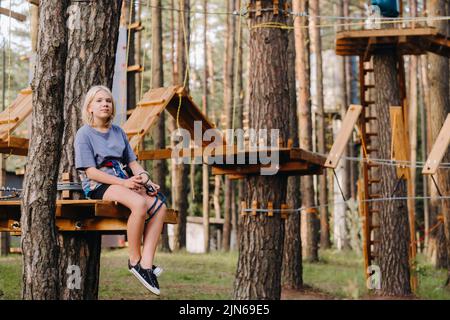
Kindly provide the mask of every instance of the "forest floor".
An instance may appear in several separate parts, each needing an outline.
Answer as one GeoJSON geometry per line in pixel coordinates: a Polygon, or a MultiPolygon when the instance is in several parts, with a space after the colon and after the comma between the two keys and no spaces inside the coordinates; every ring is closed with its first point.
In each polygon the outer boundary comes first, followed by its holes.
{"type": "MultiPolygon", "coordinates": [[[[103,250],[101,259],[100,282],[99,298],[104,300],[139,299],[165,299],[179,300],[183,299],[202,300],[218,300],[231,299],[238,256],[237,252],[224,253],[220,252],[214,252],[210,254],[191,254],[184,251],[170,254],[158,252],[155,263],[163,267],[164,271],[159,281],[161,289],[161,297],[156,297],[148,293],[144,287],[129,273],[126,266],[127,260],[127,249],[116,249],[114,250],[103,250]]],[[[326,250],[320,253],[320,261],[316,263],[303,263],[303,280],[306,285],[304,290],[296,290],[282,289],[282,299],[289,300],[381,299],[380,297],[370,296],[367,291],[363,271],[363,262],[361,257],[353,252],[340,252],[333,250],[326,250]]],[[[415,299],[450,299],[450,290],[441,287],[447,277],[444,270],[437,270],[427,263],[421,256],[418,262],[419,268],[419,287],[415,299]]],[[[0,299],[20,299],[21,285],[22,260],[20,255],[14,254],[7,257],[0,257],[0,299]]]]}

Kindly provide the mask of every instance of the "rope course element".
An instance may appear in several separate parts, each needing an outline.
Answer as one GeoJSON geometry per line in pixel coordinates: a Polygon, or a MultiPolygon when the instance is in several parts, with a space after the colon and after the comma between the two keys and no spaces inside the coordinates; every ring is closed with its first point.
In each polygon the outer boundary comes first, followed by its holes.
{"type": "MultiPolygon", "coordinates": [[[[193,10],[182,10],[174,7],[156,6],[150,6],[152,8],[157,8],[166,11],[172,11],[184,13],[206,15],[230,15],[246,17],[251,13],[262,12],[272,12],[274,8],[262,8],[259,10],[252,10],[246,9],[236,10],[232,12],[222,11],[208,11],[208,12],[193,10]]],[[[435,16],[431,17],[425,16],[418,16],[416,17],[400,17],[396,18],[382,17],[376,17],[379,24],[394,24],[416,22],[430,22],[435,21],[450,20],[450,16],[435,16]]],[[[295,17],[318,18],[325,20],[360,20],[364,21],[370,17],[354,16],[350,16],[346,17],[342,16],[324,15],[311,15],[306,12],[297,12],[286,10],[279,8],[279,12],[291,15],[295,17]]],[[[347,26],[364,26],[365,22],[358,22],[354,23],[351,22],[347,23],[333,23],[316,25],[317,28],[331,28],[347,26]]],[[[141,3],[144,1],[142,0],[124,0],[128,2],[141,3]]],[[[290,30],[293,26],[282,27],[290,30]]],[[[302,26],[302,28],[310,28],[310,26],[302,26]]],[[[270,26],[270,28],[274,28],[274,26],[270,26]]]]}
{"type": "MultiPolygon", "coordinates": [[[[304,210],[318,209],[328,207],[333,205],[348,204],[349,200],[345,201],[338,201],[330,202],[320,205],[315,206],[303,207],[291,209],[287,208],[288,209],[273,209],[251,208],[246,208],[241,210],[241,212],[249,213],[254,212],[266,213],[271,212],[294,213],[298,213],[304,210]]],[[[402,201],[411,199],[416,200],[437,200],[450,199],[450,196],[426,197],[422,197],[416,196],[418,197],[385,197],[373,199],[361,200],[360,202],[374,202],[397,201],[402,201]]]]}

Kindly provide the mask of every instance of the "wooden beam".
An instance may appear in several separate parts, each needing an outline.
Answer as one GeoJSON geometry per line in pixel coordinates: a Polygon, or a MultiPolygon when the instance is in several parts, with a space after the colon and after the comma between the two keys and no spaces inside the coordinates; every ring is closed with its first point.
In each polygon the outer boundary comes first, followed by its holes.
{"type": "Polygon", "coordinates": [[[142,72],[144,70],[142,66],[140,65],[132,65],[127,67],[127,72],[142,72]]]}
{"type": "Polygon", "coordinates": [[[9,17],[10,16],[16,20],[22,22],[26,21],[27,17],[24,15],[5,8],[0,7],[0,14],[4,15],[9,17]]]}
{"type": "MultiPolygon", "coordinates": [[[[268,165],[261,165],[255,164],[257,165],[243,165],[223,166],[217,167],[219,166],[213,166],[212,171],[212,175],[233,175],[233,174],[242,176],[243,175],[248,175],[261,174],[261,169],[271,167],[268,165]]],[[[310,168],[309,163],[301,162],[287,162],[289,163],[280,164],[278,169],[278,173],[297,172],[307,172],[310,168]]]]}
{"type": "MultiPolygon", "coordinates": [[[[390,106],[390,115],[392,132],[391,149],[391,159],[398,161],[409,161],[409,142],[406,129],[406,125],[404,120],[403,111],[401,106],[390,106]]],[[[410,174],[410,170],[408,166],[397,165],[397,177],[400,178],[403,176],[405,178],[409,178],[410,174]]]]}
{"type": "MultiPolygon", "coordinates": [[[[126,231],[126,222],[130,213],[129,209],[115,202],[98,200],[57,200],[55,213],[57,226],[63,231],[122,231],[126,231]],[[76,225],[76,223],[83,225],[82,227],[76,225]],[[123,230],[117,226],[124,226],[123,230]]],[[[0,202],[0,231],[16,232],[20,232],[20,228],[13,228],[11,223],[20,220],[20,212],[21,200],[6,200],[0,202]]],[[[170,224],[178,224],[178,211],[171,209],[167,209],[164,223],[170,224]]]]}
{"type": "Polygon", "coordinates": [[[326,160],[324,166],[330,168],[336,168],[341,157],[347,145],[353,131],[355,125],[361,113],[362,109],[362,105],[351,105],[348,110],[342,122],[341,128],[326,160]]]}
{"type": "Polygon", "coordinates": [[[0,153],[6,154],[10,154],[23,156],[27,156],[28,152],[29,140],[25,138],[22,138],[10,136],[9,139],[4,140],[0,140],[0,153]]]}
{"type": "Polygon", "coordinates": [[[438,34],[438,30],[436,28],[429,27],[425,28],[417,28],[413,29],[409,28],[403,29],[377,29],[365,30],[343,31],[336,33],[336,39],[359,38],[382,37],[388,37],[411,36],[426,36],[433,35],[433,36],[438,34]]]}
{"type": "Polygon", "coordinates": [[[448,149],[450,142],[450,114],[448,114],[443,126],[430,153],[423,169],[422,174],[428,175],[432,175],[436,173],[443,158],[448,149]]]}

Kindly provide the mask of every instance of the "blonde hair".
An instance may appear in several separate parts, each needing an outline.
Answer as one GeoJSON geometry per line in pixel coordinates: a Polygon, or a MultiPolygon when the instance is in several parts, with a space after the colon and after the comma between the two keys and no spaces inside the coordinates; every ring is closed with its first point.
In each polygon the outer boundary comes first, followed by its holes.
{"type": "Polygon", "coordinates": [[[111,126],[116,113],[114,100],[111,92],[110,89],[105,86],[99,85],[98,86],[94,86],[90,88],[85,97],[84,102],[82,108],[82,117],[83,123],[89,125],[89,126],[93,126],[94,122],[92,113],[88,111],[88,108],[91,103],[94,99],[95,96],[98,92],[103,91],[107,93],[111,99],[112,103],[112,113],[110,117],[106,123],[106,126],[109,127],[111,126]]]}

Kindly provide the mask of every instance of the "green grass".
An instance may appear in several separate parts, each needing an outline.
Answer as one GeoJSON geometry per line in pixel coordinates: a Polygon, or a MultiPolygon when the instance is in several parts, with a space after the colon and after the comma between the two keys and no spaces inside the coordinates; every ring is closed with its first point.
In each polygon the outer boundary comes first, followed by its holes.
{"type": "MultiPolygon", "coordinates": [[[[146,290],[128,271],[126,267],[127,259],[127,250],[123,249],[103,251],[101,261],[99,299],[191,299],[195,300],[210,299],[214,300],[231,299],[237,260],[238,256],[237,252],[225,253],[217,252],[209,254],[193,254],[182,252],[172,254],[158,253],[155,263],[160,265],[165,269],[160,281],[162,295],[158,298],[150,294],[146,290]]],[[[363,274],[363,262],[361,257],[352,252],[339,252],[332,250],[327,250],[320,253],[321,259],[319,263],[304,263],[303,279],[306,284],[332,297],[340,299],[355,299],[368,297],[363,274]]],[[[445,270],[436,270],[420,255],[418,260],[419,278],[419,288],[417,294],[420,299],[445,299],[450,300],[450,290],[441,288],[447,276],[445,270]]],[[[21,256],[17,255],[0,258],[0,299],[20,299],[21,291],[21,256]]]]}

